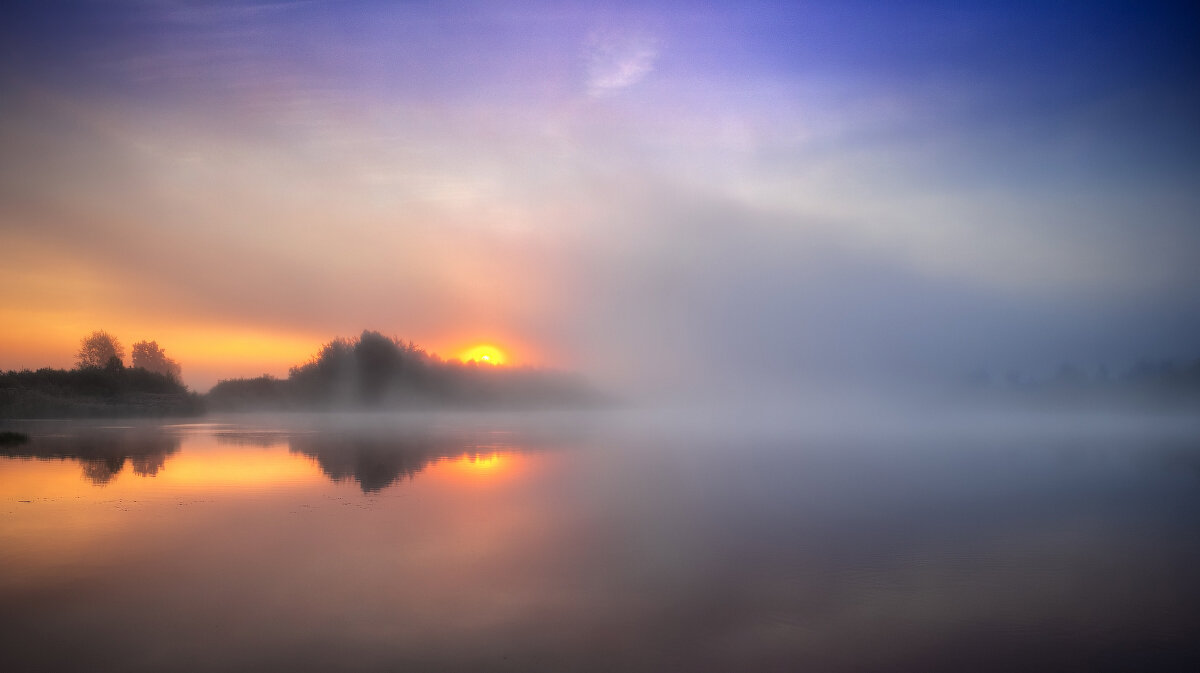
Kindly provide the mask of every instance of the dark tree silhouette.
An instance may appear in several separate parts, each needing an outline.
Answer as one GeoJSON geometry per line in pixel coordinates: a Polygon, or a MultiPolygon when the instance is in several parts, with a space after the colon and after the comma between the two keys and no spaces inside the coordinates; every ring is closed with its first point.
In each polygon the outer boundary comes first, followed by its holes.
{"type": "Polygon", "coordinates": [[[603,398],[579,377],[559,372],[521,368],[480,366],[438,359],[414,344],[368,330],[355,339],[338,338],[329,342],[307,363],[291,368],[287,379],[282,380],[264,376],[257,379],[235,379],[220,381],[206,397],[212,408],[228,410],[246,409],[489,407],[578,406],[599,403],[603,398]]]}
{"type": "Polygon", "coordinates": [[[154,341],[141,341],[132,346],[132,367],[145,369],[145,370],[165,375],[179,381],[181,374],[181,365],[176,361],[167,357],[164,350],[154,341]]]}
{"type": "Polygon", "coordinates": [[[103,330],[98,330],[81,340],[81,345],[76,357],[79,369],[110,367],[114,357],[123,367],[124,349],[117,339],[103,330]]]}

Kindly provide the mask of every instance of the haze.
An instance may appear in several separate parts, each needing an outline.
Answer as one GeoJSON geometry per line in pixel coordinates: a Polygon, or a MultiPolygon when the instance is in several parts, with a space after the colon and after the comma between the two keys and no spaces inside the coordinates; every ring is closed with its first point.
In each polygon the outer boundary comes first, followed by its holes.
{"type": "Polygon", "coordinates": [[[619,3],[208,3],[13,2],[0,13],[0,322],[0,369],[70,366],[81,336],[103,328],[128,343],[153,338],[183,365],[184,382],[202,392],[222,378],[285,373],[333,337],[379,329],[450,358],[478,344],[495,344],[512,364],[575,370],[616,389],[649,391],[787,389],[828,381],[930,380],[974,370],[1048,372],[1063,362],[1120,369],[1142,358],[1189,360],[1200,356],[1200,231],[1197,11],[1190,5],[1075,3],[662,3],[653,7],[619,3]]]}

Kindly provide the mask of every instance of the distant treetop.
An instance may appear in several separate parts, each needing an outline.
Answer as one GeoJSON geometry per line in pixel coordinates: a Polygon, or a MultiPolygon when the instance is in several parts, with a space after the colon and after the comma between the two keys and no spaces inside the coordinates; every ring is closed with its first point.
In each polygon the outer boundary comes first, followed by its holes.
{"type": "Polygon", "coordinates": [[[132,345],[132,367],[145,369],[149,371],[166,375],[176,380],[180,380],[181,372],[181,365],[176,361],[167,357],[164,350],[154,341],[142,341],[132,345]]]}
{"type": "Polygon", "coordinates": [[[109,366],[115,357],[117,364],[123,366],[124,349],[117,339],[103,330],[98,330],[81,340],[81,345],[76,357],[79,369],[100,368],[109,366]]]}

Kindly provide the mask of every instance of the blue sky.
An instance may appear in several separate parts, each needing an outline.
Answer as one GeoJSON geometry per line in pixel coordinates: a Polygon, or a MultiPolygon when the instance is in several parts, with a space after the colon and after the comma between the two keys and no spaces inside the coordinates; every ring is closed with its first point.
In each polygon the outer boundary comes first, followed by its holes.
{"type": "Polygon", "coordinates": [[[372,327],[449,353],[473,341],[506,343],[518,362],[583,369],[620,382],[682,384],[697,379],[793,382],[863,372],[940,375],[979,367],[1045,369],[1064,361],[1120,366],[1140,357],[1194,358],[1200,326],[1197,260],[1200,32],[1197,10],[1182,3],[437,3],[333,3],[49,2],[5,7],[0,72],[0,234],[16,263],[1,270],[0,314],[28,326],[4,336],[2,368],[67,363],[79,335],[100,328],[165,344],[200,388],[223,376],[285,370],[305,345],[372,327]]]}

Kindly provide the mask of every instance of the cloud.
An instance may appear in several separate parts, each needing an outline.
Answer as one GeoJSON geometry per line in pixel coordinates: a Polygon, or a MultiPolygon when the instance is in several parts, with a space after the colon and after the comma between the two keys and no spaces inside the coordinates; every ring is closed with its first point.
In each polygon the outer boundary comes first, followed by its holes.
{"type": "MultiPolygon", "coordinates": [[[[1041,90],[1009,73],[940,75],[913,64],[829,57],[790,32],[717,14],[678,24],[650,13],[630,15],[587,35],[595,14],[523,19],[500,15],[460,25],[437,11],[377,9],[344,25],[317,3],[282,22],[161,23],[131,16],[124,32],[109,35],[87,23],[24,46],[24,63],[74,63],[18,73],[2,84],[6,108],[0,126],[0,245],[15,262],[0,270],[0,318],[23,325],[0,334],[0,367],[46,365],[50,339],[67,363],[80,335],[100,327],[162,342],[194,378],[216,347],[192,348],[181,336],[224,325],[309,343],[371,327],[439,351],[469,335],[527,347],[525,360],[587,369],[611,378],[679,384],[694,371],[727,388],[734,375],[801,379],[827,370],[1052,365],[1068,357],[1119,366],[1122,358],[1195,355],[1199,199],[1194,194],[1195,101],[1152,92],[1116,107],[1107,97],[1078,108],[1061,101],[1047,116],[1041,90]],[[652,75],[635,106],[579,105],[579,97],[614,98],[652,75]],[[99,47],[84,54],[67,35],[96,35],[99,47]]],[[[216,371],[237,354],[231,346],[209,377],[259,374],[264,370],[216,371]]]]}
{"type": "Polygon", "coordinates": [[[652,71],[659,52],[657,40],[650,36],[636,33],[628,34],[593,32],[587,40],[588,64],[588,93],[593,97],[607,96],[637,83],[652,71]]]}

